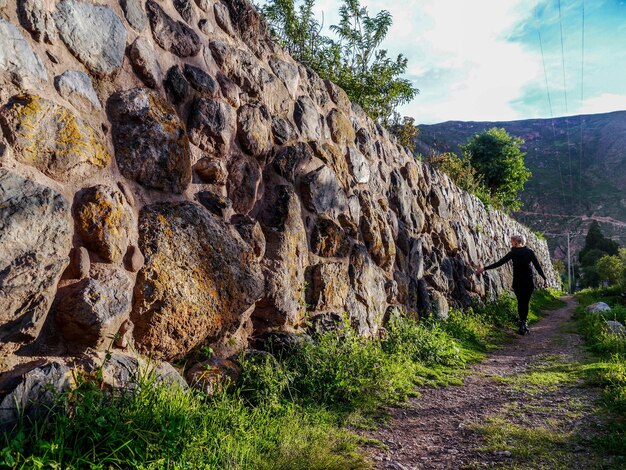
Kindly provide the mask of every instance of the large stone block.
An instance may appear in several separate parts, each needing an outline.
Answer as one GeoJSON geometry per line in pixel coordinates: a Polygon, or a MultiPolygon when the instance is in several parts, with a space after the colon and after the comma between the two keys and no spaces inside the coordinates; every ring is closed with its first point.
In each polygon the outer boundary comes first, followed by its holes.
{"type": "Polygon", "coordinates": [[[140,247],[145,257],[145,264],[138,274],[134,295],[134,304],[131,318],[135,325],[135,339],[140,350],[162,358],[180,358],[206,340],[216,340],[228,331],[238,327],[243,313],[263,296],[263,280],[259,264],[250,246],[243,242],[237,233],[220,219],[196,204],[184,203],[159,203],[144,207],[140,214],[140,247]]]}
{"type": "Polygon", "coordinates": [[[0,17],[0,36],[2,39],[0,42],[0,74],[7,75],[10,80],[19,85],[37,84],[43,81],[47,80],[47,74],[44,66],[40,59],[34,52],[24,37],[16,27],[4,19],[0,17]]]}
{"type": "Polygon", "coordinates": [[[121,20],[109,6],[95,5],[91,3],[74,0],[62,0],[57,6],[54,17],[60,35],[63,41],[73,54],[92,72],[98,75],[108,75],[114,71],[122,65],[126,43],[127,32],[121,20]]]}
{"type": "Polygon", "coordinates": [[[48,176],[59,181],[78,181],[93,174],[97,170],[108,165],[110,157],[97,132],[68,109],[38,96],[29,94],[14,96],[0,111],[0,124],[15,152],[15,158],[22,163],[33,166],[48,176]]]}
{"type": "Polygon", "coordinates": [[[64,269],[69,263],[69,255],[71,247],[72,227],[69,203],[59,194],[53,190],[0,168],[0,249],[0,340],[4,340],[16,332],[23,336],[33,338],[37,336],[47,314],[56,291],[56,285],[64,269]]]}
{"type": "Polygon", "coordinates": [[[183,125],[173,108],[156,94],[146,89],[136,88],[130,90],[116,93],[109,99],[108,110],[113,126],[113,140],[116,151],[116,160],[121,172],[125,177],[136,181],[146,187],[177,193],[183,192],[191,181],[191,166],[189,142],[183,125]]]}
{"type": "Polygon", "coordinates": [[[308,251],[305,228],[302,220],[300,204],[297,195],[290,185],[267,183],[268,192],[262,209],[258,217],[266,239],[266,253],[262,262],[266,283],[265,298],[257,304],[253,317],[256,327],[260,329],[297,324],[303,317],[305,309],[305,269],[308,264],[308,251]]]}

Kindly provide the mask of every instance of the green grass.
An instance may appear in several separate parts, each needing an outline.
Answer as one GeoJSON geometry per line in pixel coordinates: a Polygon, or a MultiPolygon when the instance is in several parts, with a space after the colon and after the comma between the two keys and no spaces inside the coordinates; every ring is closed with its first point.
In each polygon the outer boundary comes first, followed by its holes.
{"type": "Polygon", "coordinates": [[[598,359],[588,371],[588,380],[604,388],[602,404],[602,410],[606,416],[607,424],[602,435],[594,441],[597,448],[604,452],[617,456],[620,463],[626,467],[626,412],[626,337],[613,334],[608,331],[604,324],[605,320],[617,320],[623,323],[626,319],[626,310],[619,296],[619,289],[587,289],[578,293],[576,297],[580,305],[574,313],[581,332],[589,349],[598,359]],[[603,301],[613,307],[610,312],[593,314],[586,311],[586,306],[599,301],[603,301]]]}
{"type": "MultiPolygon", "coordinates": [[[[35,419],[24,419],[17,427],[0,438],[0,468],[26,468],[257,469],[355,469],[369,466],[359,450],[364,441],[347,428],[372,425],[374,417],[381,417],[381,406],[400,403],[415,392],[418,385],[442,386],[461,382],[467,363],[482,359],[485,353],[509,335],[515,314],[515,301],[504,295],[500,300],[465,312],[453,311],[446,321],[426,320],[421,322],[402,315],[391,321],[383,338],[370,340],[359,337],[349,328],[321,335],[313,342],[304,342],[287,356],[256,354],[240,357],[242,371],[239,381],[214,397],[194,390],[183,390],[160,383],[149,373],[144,374],[133,393],[113,393],[102,389],[96,379],[84,377],[73,390],[58,395],[57,404],[35,419]]],[[[553,305],[554,293],[538,296],[532,307],[536,316],[539,306],[553,305]]]]}
{"type": "Polygon", "coordinates": [[[536,393],[541,393],[547,391],[555,391],[560,385],[576,383],[582,380],[581,375],[582,365],[578,363],[563,362],[561,356],[545,356],[536,365],[526,372],[522,374],[507,376],[497,376],[491,377],[494,381],[511,384],[515,390],[522,391],[532,395],[536,393]]]}
{"type": "Polygon", "coordinates": [[[473,429],[481,433],[485,440],[485,445],[479,449],[488,452],[510,452],[513,462],[523,462],[523,466],[516,466],[512,464],[506,464],[503,468],[567,468],[565,463],[571,455],[571,450],[568,448],[573,436],[561,430],[559,423],[553,422],[544,422],[542,427],[515,424],[499,417],[491,417],[483,424],[472,427],[473,429]]]}

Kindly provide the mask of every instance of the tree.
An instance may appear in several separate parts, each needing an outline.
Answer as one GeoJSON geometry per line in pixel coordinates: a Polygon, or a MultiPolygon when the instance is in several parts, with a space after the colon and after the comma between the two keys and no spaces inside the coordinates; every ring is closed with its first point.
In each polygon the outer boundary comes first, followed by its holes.
{"type": "Polygon", "coordinates": [[[481,177],[493,200],[505,210],[518,210],[523,205],[518,195],[531,175],[524,163],[525,153],[521,151],[522,139],[510,136],[503,128],[493,128],[478,134],[474,135],[465,145],[461,146],[464,156],[471,164],[481,177]]]}
{"type": "Polygon", "coordinates": [[[387,129],[397,138],[399,144],[406,148],[414,155],[416,147],[415,140],[419,133],[419,129],[415,124],[415,118],[404,116],[400,122],[400,115],[395,112],[393,120],[387,129]]]}
{"type": "Polygon", "coordinates": [[[589,227],[585,240],[585,244],[579,253],[579,260],[583,266],[590,266],[594,264],[597,259],[599,259],[597,252],[601,252],[608,255],[618,255],[619,243],[605,237],[600,227],[600,224],[595,220],[593,220],[589,227]],[[594,251],[596,259],[590,254],[594,251]]]}
{"type": "Polygon", "coordinates": [[[598,274],[599,280],[602,282],[606,282],[610,286],[618,284],[622,279],[624,267],[619,256],[613,255],[605,255],[596,262],[595,268],[598,274]]]}
{"type": "Polygon", "coordinates": [[[401,77],[407,69],[407,59],[401,54],[394,59],[387,56],[387,51],[379,48],[393,22],[389,12],[384,10],[373,16],[369,15],[367,8],[361,6],[359,0],[344,0],[339,10],[340,18],[339,24],[330,26],[331,31],[335,33],[336,39],[321,35],[322,25],[313,14],[314,0],[271,0],[261,9],[276,40],[297,59],[317,72],[322,78],[331,80],[343,88],[351,99],[358,104],[375,120],[384,125],[389,125],[397,107],[412,100],[419,91],[406,79],[401,77]]]}
{"type": "Polygon", "coordinates": [[[304,0],[300,3],[295,0],[274,0],[262,6],[260,10],[270,26],[270,32],[275,40],[279,43],[297,60],[313,69],[321,76],[325,78],[341,65],[339,45],[321,33],[323,26],[317,19],[313,12],[316,0],[304,0]]]}

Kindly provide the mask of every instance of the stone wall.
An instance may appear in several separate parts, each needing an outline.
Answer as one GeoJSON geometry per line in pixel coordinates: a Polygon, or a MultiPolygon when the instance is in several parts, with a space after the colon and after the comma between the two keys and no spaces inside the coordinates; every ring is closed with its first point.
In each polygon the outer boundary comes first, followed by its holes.
{"type": "Polygon", "coordinates": [[[249,337],[276,330],[290,332],[332,326],[345,312],[361,335],[376,335],[390,309],[397,305],[409,313],[445,315],[449,305],[460,306],[509,286],[510,268],[488,273],[487,282],[473,274],[476,266],[505,254],[510,234],[522,232],[538,255],[552,285],[556,283],[545,242],[505,215],[485,209],[479,200],[454,186],[448,177],[415,160],[336,86],[324,81],[268,40],[262,20],[245,0],[101,0],[0,0],[0,343],[3,371],[36,358],[72,357],[113,347],[128,347],[163,360],[175,360],[206,344],[225,357],[247,346],[249,337]]]}

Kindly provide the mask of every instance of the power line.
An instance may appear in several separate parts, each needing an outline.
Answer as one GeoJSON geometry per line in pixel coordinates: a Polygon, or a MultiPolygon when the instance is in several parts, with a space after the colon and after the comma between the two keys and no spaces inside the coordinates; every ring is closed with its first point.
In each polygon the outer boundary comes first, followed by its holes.
{"type": "MultiPolygon", "coordinates": [[[[581,91],[580,102],[582,107],[584,100],[584,71],[585,49],[585,0],[582,0],[582,30],[581,53],[581,91]]],[[[581,113],[579,116],[580,132],[579,159],[579,186],[578,190],[579,196],[579,204],[582,209],[582,166],[584,149],[583,148],[583,117],[581,113]]]]}
{"type": "MultiPolygon", "coordinates": [[[[563,84],[565,103],[565,107],[566,115],[568,112],[568,103],[566,79],[564,46],[563,35],[561,4],[560,0],[558,0],[559,21],[560,29],[560,36],[562,60],[563,84]]],[[[572,175],[571,152],[570,145],[569,124],[567,116],[565,116],[565,120],[567,141],[567,148],[569,172],[570,200],[571,207],[573,205],[573,190],[572,175]]]]}
{"type": "Polygon", "coordinates": [[[553,141],[555,152],[560,181],[561,195],[562,202],[565,207],[564,183],[562,171],[560,163],[560,158],[558,146],[556,144],[556,132],[554,116],[549,85],[546,66],[542,40],[540,30],[538,30],[538,35],[543,67],[545,81],[548,101],[551,120],[551,126],[553,134],[553,141]]]}

